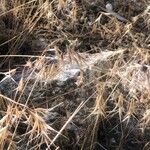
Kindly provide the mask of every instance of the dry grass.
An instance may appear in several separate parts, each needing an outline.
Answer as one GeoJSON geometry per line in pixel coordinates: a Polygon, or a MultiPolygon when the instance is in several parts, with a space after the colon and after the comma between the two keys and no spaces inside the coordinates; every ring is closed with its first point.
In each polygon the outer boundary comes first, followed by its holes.
{"type": "Polygon", "coordinates": [[[150,4],[148,0],[138,0],[132,1],[116,0],[111,4],[103,0],[98,0],[94,1],[88,0],[77,1],[73,0],[16,0],[12,1],[6,0],[1,0],[0,4],[0,75],[5,77],[0,82],[0,149],[38,149],[76,149],[123,149],[127,150],[131,149],[150,150],[150,137],[148,133],[150,132],[150,63],[149,61],[150,35],[150,4]],[[74,78],[58,84],[53,81],[57,78],[59,73],[70,63],[80,66],[80,74],[74,78]],[[108,51],[113,54],[108,58],[106,54],[102,55],[104,60],[95,64],[95,66],[90,65],[88,72],[84,69],[88,64],[89,60],[97,59],[94,54],[108,51]],[[55,52],[55,59],[51,62],[53,57],[55,52]]]}

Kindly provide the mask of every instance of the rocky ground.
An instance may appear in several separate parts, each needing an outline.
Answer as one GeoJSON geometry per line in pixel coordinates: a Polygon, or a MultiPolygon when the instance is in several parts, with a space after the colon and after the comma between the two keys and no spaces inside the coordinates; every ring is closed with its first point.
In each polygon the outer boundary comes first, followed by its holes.
{"type": "Polygon", "coordinates": [[[40,1],[9,1],[5,0],[0,9],[0,92],[0,149],[37,149],[41,150],[52,149],[73,150],[83,149],[87,150],[91,149],[98,150],[150,150],[150,118],[149,82],[150,76],[149,51],[150,45],[149,30],[150,17],[149,13],[150,9],[149,1],[139,0],[130,0],[126,1],[122,0],[110,1],[101,0],[93,1],[88,0],[74,1],[67,0],[49,1],[44,0],[40,1]]]}

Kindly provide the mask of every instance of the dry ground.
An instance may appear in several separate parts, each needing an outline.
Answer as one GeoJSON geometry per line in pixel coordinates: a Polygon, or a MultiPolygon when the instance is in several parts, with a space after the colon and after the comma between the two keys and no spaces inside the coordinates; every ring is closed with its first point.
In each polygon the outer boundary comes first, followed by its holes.
{"type": "Polygon", "coordinates": [[[49,149],[60,149],[64,150],[68,149],[99,150],[150,150],[150,54],[150,4],[149,0],[94,0],[96,1],[88,0],[0,0],[0,102],[0,149],[7,149],[11,150],[24,149],[44,150],[49,149]],[[54,56],[54,50],[56,56],[60,58],[62,64],[65,55],[68,53],[71,59],[78,55],[77,61],[81,62],[82,58],[77,54],[84,52],[91,54],[99,53],[107,51],[115,51],[122,50],[118,55],[110,58],[101,65],[96,63],[92,73],[81,72],[77,79],[73,78],[66,81],[61,85],[51,80],[57,71],[57,66],[52,65],[45,60],[45,57],[54,56]]]}

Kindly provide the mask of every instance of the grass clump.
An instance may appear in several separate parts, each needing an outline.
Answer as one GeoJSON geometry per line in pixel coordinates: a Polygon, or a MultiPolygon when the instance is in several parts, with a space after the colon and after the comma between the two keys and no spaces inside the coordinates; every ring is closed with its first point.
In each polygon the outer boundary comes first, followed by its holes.
{"type": "Polygon", "coordinates": [[[39,150],[50,149],[90,149],[94,150],[101,149],[123,149],[128,150],[132,149],[141,150],[146,150],[150,149],[150,137],[148,133],[150,132],[150,104],[149,89],[150,69],[149,57],[150,39],[149,35],[150,31],[150,5],[148,0],[125,1],[123,0],[110,1],[100,0],[93,1],[89,0],[54,0],[16,0],[12,1],[6,0],[2,0],[0,7],[0,107],[0,149],[35,149],[39,150]]]}

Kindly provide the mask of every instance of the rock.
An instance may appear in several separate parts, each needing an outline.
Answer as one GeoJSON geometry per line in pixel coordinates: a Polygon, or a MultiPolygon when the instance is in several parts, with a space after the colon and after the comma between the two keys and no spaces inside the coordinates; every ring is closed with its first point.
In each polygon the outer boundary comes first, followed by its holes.
{"type": "MultiPolygon", "coordinates": [[[[93,98],[96,89],[93,82],[91,82],[94,78],[95,71],[95,67],[99,67],[99,73],[105,68],[105,73],[108,71],[110,66],[105,65],[108,64],[109,58],[113,57],[118,54],[122,53],[122,51],[107,51],[95,54],[80,53],[80,54],[75,53],[74,55],[65,55],[63,61],[55,56],[53,57],[42,57],[36,61],[33,62],[33,68],[25,67],[21,70],[17,71],[1,81],[0,86],[0,92],[4,95],[18,102],[26,105],[31,108],[50,108],[57,107],[52,110],[46,112],[43,118],[47,124],[48,124],[56,130],[60,131],[66,123],[64,130],[62,130],[63,134],[70,138],[69,140],[62,138],[58,138],[55,142],[59,145],[63,145],[59,143],[65,142],[65,145],[68,145],[78,147],[82,146],[83,142],[76,144],[77,139],[79,138],[84,141],[84,136],[88,136],[92,130],[85,132],[87,128],[94,126],[95,122],[92,118],[90,119],[84,119],[91,114],[88,109],[92,107],[94,103],[93,98]],[[67,121],[77,109],[80,104],[81,107],[73,117],[70,122],[66,124],[67,121]],[[77,82],[82,74],[83,72],[83,85],[79,86],[77,82]],[[22,90],[16,90],[23,84],[22,90]],[[52,60],[58,60],[51,64],[52,60]],[[20,81],[24,81],[23,82],[20,86],[20,81]],[[52,65],[57,65],[56,68],[52,65]],[[61,103],[58,107],[57,105],[61,103]],[[54,69],[52,72],[52,68],[54,69]],[[85,105],[81,105],[82,103],[85,105]]],[[[20,123],[22,129],[26,125],[23,123],[28,121],[23,119],[24,122],[20,123]]],[[[57,134],[51,135],[53,138],[57,136],[57,134]]],[[[90,141],[86,143],[90,144],[90,141]]]]}

